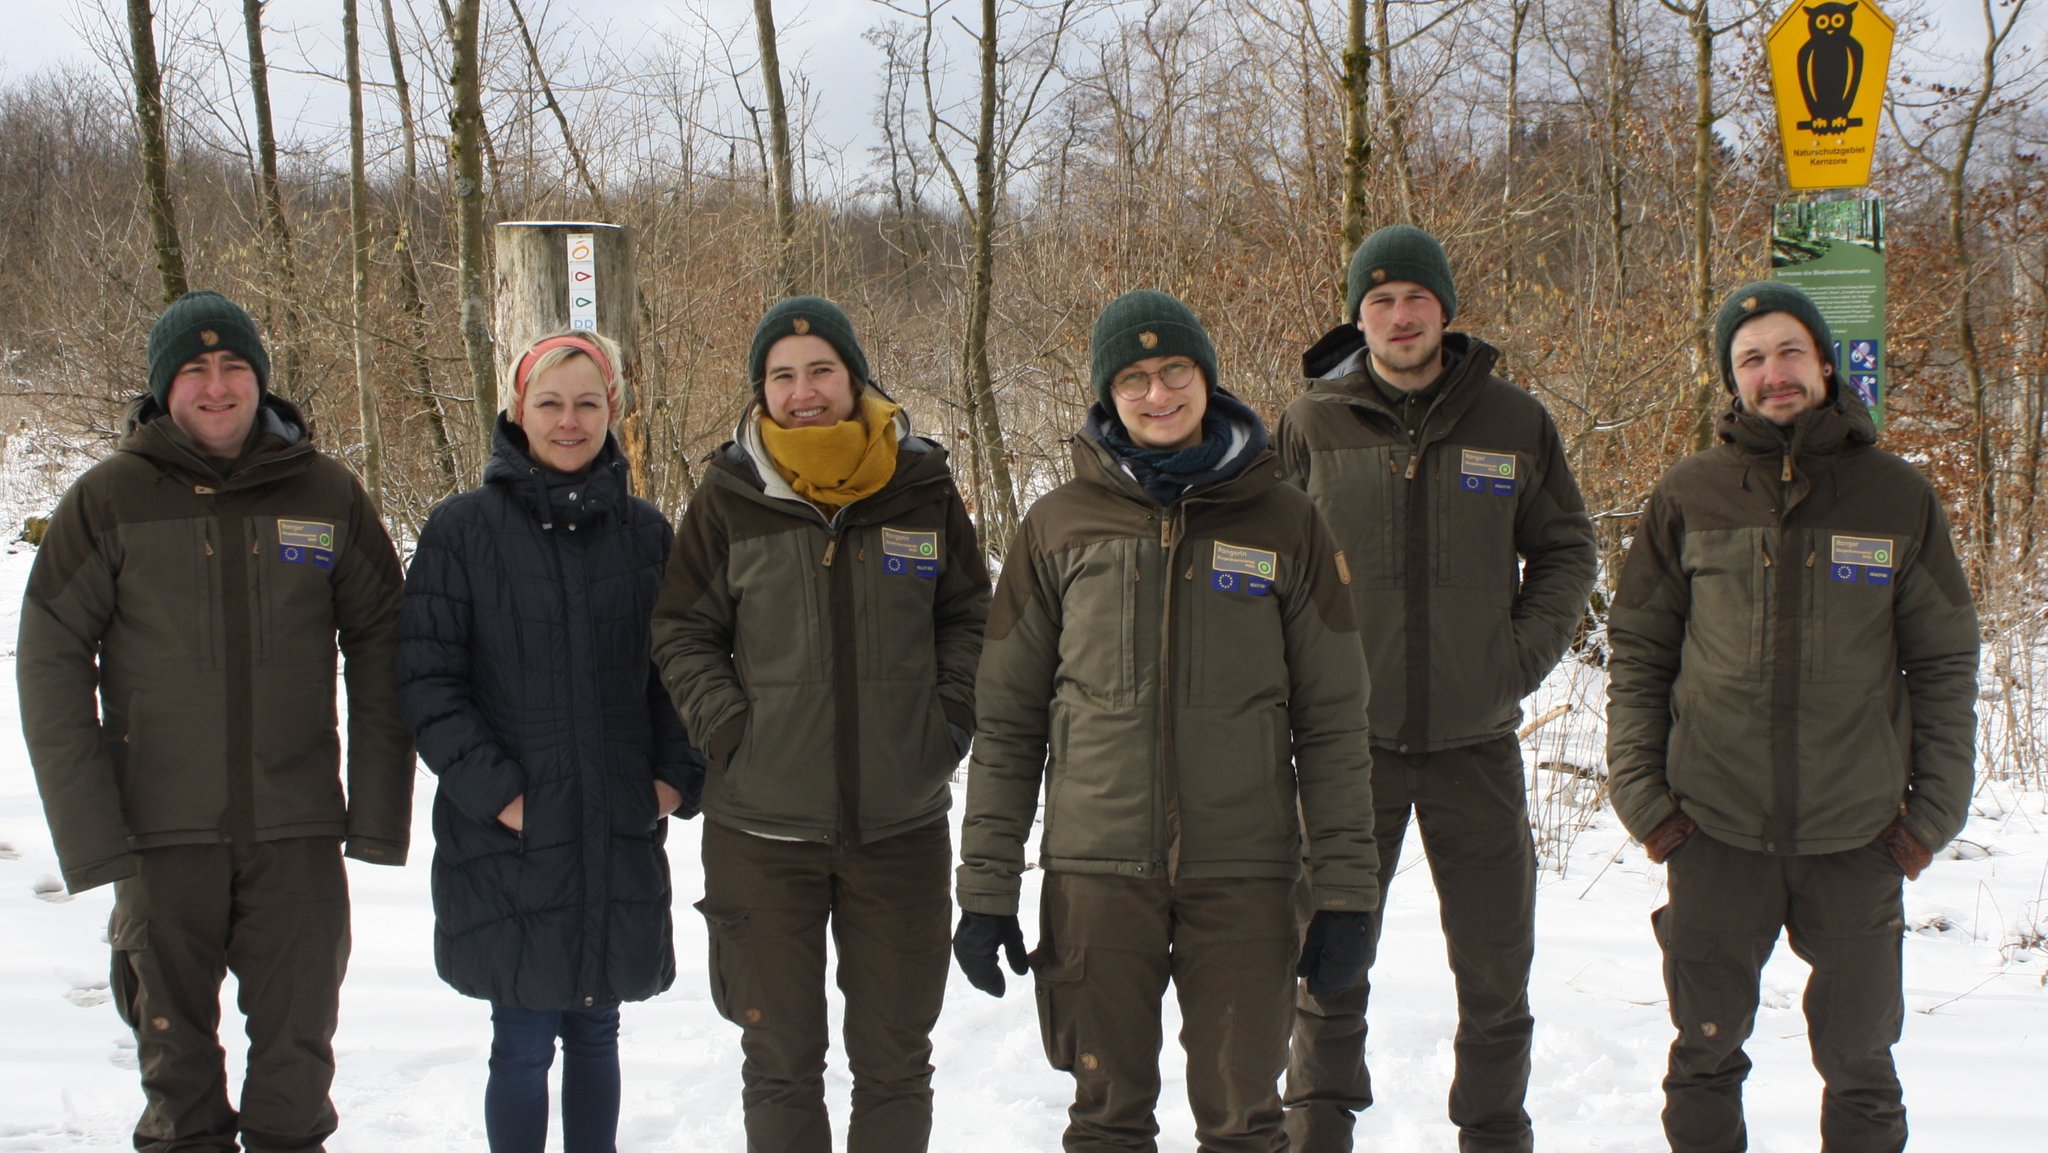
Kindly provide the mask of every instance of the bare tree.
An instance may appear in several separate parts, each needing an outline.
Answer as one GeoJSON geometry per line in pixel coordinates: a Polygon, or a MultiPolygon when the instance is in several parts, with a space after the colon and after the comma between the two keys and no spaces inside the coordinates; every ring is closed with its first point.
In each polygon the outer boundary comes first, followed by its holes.
{"type": "Polygon", "coordinates": [[[482,445],[490,445],[498,407],[494,341],[491,328],[492,309],[487,295],[482,148],[484,134],[478,37],[480,0],[458,0],[448,30],[454,53],[450,84],[454,94],[449,147],[456,204],[460,320],[475,399],[475,418],[479,422],[482,445]]]}
{"type": "Polygon", "coordinates": [[[412,395],[418,400],[434,445],[443,496],[459,489],[459,472],[440,397],[433,388],[432,363],[428,355],[428,331],[425,296],[417,257],[414,230],[419,211],[417,137],[406,65],[391,0],[381,0],[382,15],[400,125],[401,161],[392,250],[397,262],[401,309],[406,319],[406,347],[412,395]]]}
{"type": "Polygon", "coordinates": [[[277,348],[273,383],[279,392],[290,396],[296,384],[302,361],[302,322],[298,297],[297,272],[290,224],[278,176],[277,146],[273,122],[262,23],[265,0],[242,0],[257,148],[257,188],[278,284],[280,326],[274,341],[277,348]]]}
{"type": "Polygon", "coordinates": [[[384,446],[369,346],[369,284],[372,241],[365,164],[364,128],[357,0],[342,0],[342,19],[349,113],[351,272],[352,345],[364,450],[364,481],[373,506],[381,515],[383,506],[384,446]]]}
{"type": "Polygon", "coordinates": [[[799,284],[796,269],[796,225],[789,123],[777,47],[777,31],[771,0],[754,0],[755,23],[760,55],[761,78],[769,115],[768,148],[772,161],[769,174],[778,249],[776,272],[777,294],[783,297],[798,294],[799,284]]]}
{"type": "Polygon", "coordinates": [[[128,0],[127,9],[131,51],[131,74],[150,225],[164,302],[168,304],[188,290],[187,274],[174,203],[170,192],[168,139],[164,119],[164,101],[149,0],[128,0]]]}
{"type": "MultiPolygon", "coordinates": [[[[1985,34],[1977,74],[1967,86],[1942,90],[1916,136],[1899,133],[1907,151],[1941,178],[1946,238],[1958,283],[1953,294],[1956,335],[1972,423],[1974,564],[1981,573],[1998,539],[1999,512],[1994,410],[1977,323],[1979,273],[1971,240],[1975,228],[1970,206],[1970,166],[1995,98],[2013,100],[2012,92],[2001,93],[2001,69],[2016,65],[2007,55],[2007,43],[2027,12],[2028,0],[1978,0],[1985,34]],[[1937,150],[1936,138],[1948,138],[1946,150],[1937,150]]],[[[1891,106],[1893,122],[1898,123],[1896,101],[1891,106]]]]}

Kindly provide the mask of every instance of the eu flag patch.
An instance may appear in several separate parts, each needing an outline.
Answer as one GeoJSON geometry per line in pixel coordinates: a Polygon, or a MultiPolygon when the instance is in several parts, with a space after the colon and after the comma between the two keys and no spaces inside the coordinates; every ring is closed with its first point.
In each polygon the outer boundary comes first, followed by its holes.
{"type": "Polygon", "coordinates": [[[912,575],[925,580],[936,580],[939,570],[938,554],[939,548],[938,533],[934,531],[913,531],[884,526],[882,530],[883,571],[892,575],[912,575]]]}

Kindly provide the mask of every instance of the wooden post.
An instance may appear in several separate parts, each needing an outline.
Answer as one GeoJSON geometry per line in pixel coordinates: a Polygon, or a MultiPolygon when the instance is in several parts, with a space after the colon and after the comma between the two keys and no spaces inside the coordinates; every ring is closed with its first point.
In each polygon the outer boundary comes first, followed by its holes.
{"type": "Polygon", "coordinates": [[[497,369],[500,396],[510,398],[515,357],[536,338],[572,328],[593,329],[616,341],[623,352],[620,370],[625,383],[625,412],[617,426],[635,494],[651,493],[647,472],[648,418],[642,395],[637,303],[638,293],[632,230],[624,226],[592,222],[520,221],[496,225],[496,328],[497,369]]]}

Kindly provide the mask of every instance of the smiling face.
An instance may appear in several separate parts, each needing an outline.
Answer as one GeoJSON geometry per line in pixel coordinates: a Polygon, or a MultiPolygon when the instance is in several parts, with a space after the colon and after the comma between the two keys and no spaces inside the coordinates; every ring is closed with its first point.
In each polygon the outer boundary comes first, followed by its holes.
{"type": "Polygon", "coordinates": [[[1736,329],[1728,351],[1738,396],[1744,409],[1780,426],[1789,426],[1800,413],[1825,406],[1833,365],[1819,355],[1812,333],[1790,313],[1776,310],[1751,319],[1736,329]]]}
{"type": "Polygon", "coordinates": [[[1392,281],[1372,287],[1362,298],[1357,326],[1366,339],[1376,373],[1387,383],[1410,392],[1430,386],[1441,373],[1442,343],[1446,323],[1442,304],[1434,294],[1418,282],[1392,281]]]}
{"type": "Polygon", "coordinates": [[[560,473],[575,473],[587,467],[602,449],[609,426],[610,410],[606,383],[595,361],[586,355],[574,355],[535,375],[528,382],[518,423],[527,436],[530,456],[535,463],[560,473]]]}
{"type": "Polygon", "coordinates": [[[794,335],[781,338],[769,348],[764,361],[764,399],[769,417],[781,428],[826,427],[852,418],[855,409],[853,376],[834,347],[824,338],[813,335],[794,335]]]}
{"type": "Polygon", "coordinates": [[[173,376],[167,392],[165,406],[172,421],[207,455],[222,458],[238,457],[257,416],[260,388],[254,367],[238,353],[223,349],[198,355],[182,364],[173,376]]]}
{"type": "Polygon", "coordinates": [[[1208,389],[1200,368],[1185,356],[1143,358],[1128,365],[1116,374],[1111,395],[1119,418],[1132,442],[1143,448],[1176,450],[1193,446],[1202,440],[1202,422],[1207,409],[1208,389]],[[1175,388],[1168,384],[1169,379],[1185,380],[1183,387],[1175,388]],[[1143,392],[1135,392],[1138,380],[1144,380],[1143,392]]]}

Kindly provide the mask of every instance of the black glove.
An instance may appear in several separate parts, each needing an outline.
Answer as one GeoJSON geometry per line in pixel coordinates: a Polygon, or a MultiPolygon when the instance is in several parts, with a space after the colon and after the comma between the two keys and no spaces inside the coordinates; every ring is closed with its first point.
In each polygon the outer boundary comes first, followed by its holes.
{"type": "Polygon", "coordinates": [[[1307,980],[1309,993],[1316,998],[1332,997],[1353,987],[1363,978],[1368,967],[1368,914],[1354,911],[1322,910],[1315,913],[1306,932],[1302,954],[1296,968],[1296,975],[1307,980]]]}
{"type": "Polygon", "coordinates": [[[963,912],[953,939],[953,948],[958,966],[974,987],[992,996],[1001,997],[1005,991],[1005,980],[998,962],[998,946],[1006,952],[1011,970],[1020,975],[1028,971],[1025,945],[1018,918],[1014,915],[997,915],[963,912]]]}

